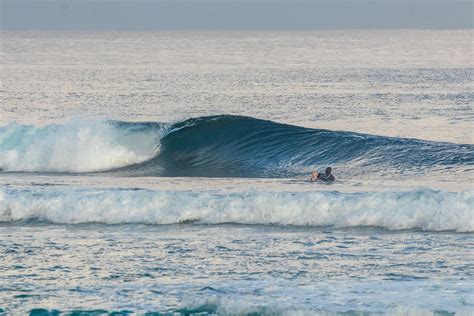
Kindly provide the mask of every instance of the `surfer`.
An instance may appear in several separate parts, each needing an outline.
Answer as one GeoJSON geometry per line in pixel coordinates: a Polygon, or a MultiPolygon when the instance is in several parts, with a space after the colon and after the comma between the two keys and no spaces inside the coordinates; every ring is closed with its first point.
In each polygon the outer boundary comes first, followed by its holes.
{"type": "Polygon", "coordinates": [[[324,174],[323,173],[319,173],[315,171],[312,172],[310,179],[311,182],[318,180],[325,182],[331,182],[335,180],[335,177],[331,174],[332,170],[331,167],[327,167],[324,174]]]}

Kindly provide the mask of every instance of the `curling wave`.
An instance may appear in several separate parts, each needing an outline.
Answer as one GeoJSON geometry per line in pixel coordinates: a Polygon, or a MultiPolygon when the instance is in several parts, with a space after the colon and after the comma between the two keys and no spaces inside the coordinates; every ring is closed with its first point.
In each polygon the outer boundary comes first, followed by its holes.
{"type": "Polygon", "coordinates": [[[171,176],[278,177],[292,176],[309,170],[317,166],[330,164],[335,165],[349,164],[361,170],[368,168],[422,171],[431,168],[449,170],[453,168],[474,165],[474,145],[445,143],[362,134],[358,133],[305,128],[247,117],[223,115],[190,119],[173,124],[106,121],[102,122],[74,122],[64,125],[50,125],[42,128],[12,124],[0,129],[0,168],[4,171],[61,172],[90,172],[107,171],[132,176],[171,176]]]}
{"type": "Polygon", "coordinates": [[[221,224],[225,223],[347,227],[374,226],[395,230],[408,229],[420,229],[430,231],[438,231],[451,230],[461,232],[474,232],[474,191],[450,192],[428,189],[420,189],[402,192],[375,192],[353,193],[321,192],[262,192],[254,190],[227,194],[185,191],[164,191],[121,189],[104,189],[40,188],[36,187],[25,189],[5,187],[0,189],[0,222],[29,221],[42,221],[69,224],[89,223],[122,224],[138,223],[149,224],[173,224],[184,223],[221,224]]]}
{"type": "Polygon", "coordinates": [[[122,129],[120,125],[105,121],[88,121],[76,120],[64,125],[48,125],[41,128],[29,125],[21,125],[12,123],[0,129],[0,169],[4,171],[35,172],[63,172],[78,173],[103,171],[131,165],[149,160],[159,152],[159,140],[166,130],[165,125],[143,123],[130,125],[122,129]]]}

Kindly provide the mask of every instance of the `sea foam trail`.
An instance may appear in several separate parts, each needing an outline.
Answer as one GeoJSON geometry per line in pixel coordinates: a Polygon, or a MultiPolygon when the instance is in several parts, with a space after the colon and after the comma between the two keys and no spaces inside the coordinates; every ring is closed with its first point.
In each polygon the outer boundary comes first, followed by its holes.
{"type": "Polygon", "coordinates": [[[351,227],[364,226],[377,226],[393,230],[408,229],[419,229],[431,231],[453,230],[460,232],[474,232],[474,191],[449,192],[426,189],[402,192],[376,192],[354,193],[320,192],[263,192],[252,190],[238,193],[222,194],[205,192],[116,189],[29,188],[23,189],[5,187],[0,189],[0,222],[10,222],[24,220],[33,220],[68,224],[91,223],[118,224],[140,223],[147,224],[168,224],[187,223],[220,224],[224,223],[351,227]]]}

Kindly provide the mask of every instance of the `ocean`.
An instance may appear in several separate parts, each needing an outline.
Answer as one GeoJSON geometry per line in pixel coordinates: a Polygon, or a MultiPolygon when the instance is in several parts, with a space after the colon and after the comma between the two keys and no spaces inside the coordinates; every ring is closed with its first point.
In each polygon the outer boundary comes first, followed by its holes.
{"type": "Polygon", "coordinates": [[[474,315],[474,88],[473,31],[383,30],[348,30],[344,31],[258,32],[254,31],[170,32],[0,32],[0,315],[96,315],[221,314],[244,315],[474,315]],[[312,170],[322,172],[330,165],[337,180],[330,183],[308,181],[312,170]]]}

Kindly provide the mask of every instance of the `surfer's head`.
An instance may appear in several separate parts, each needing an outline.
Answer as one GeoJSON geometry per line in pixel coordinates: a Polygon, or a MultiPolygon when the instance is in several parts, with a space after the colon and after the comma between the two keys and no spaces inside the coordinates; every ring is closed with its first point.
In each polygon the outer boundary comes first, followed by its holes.
{"type": "Polygon", "coordinates": [[[325,171],[326,176],[327,175],[330,175],[332,171],[331,167],[327,167],[325,171]]]}

